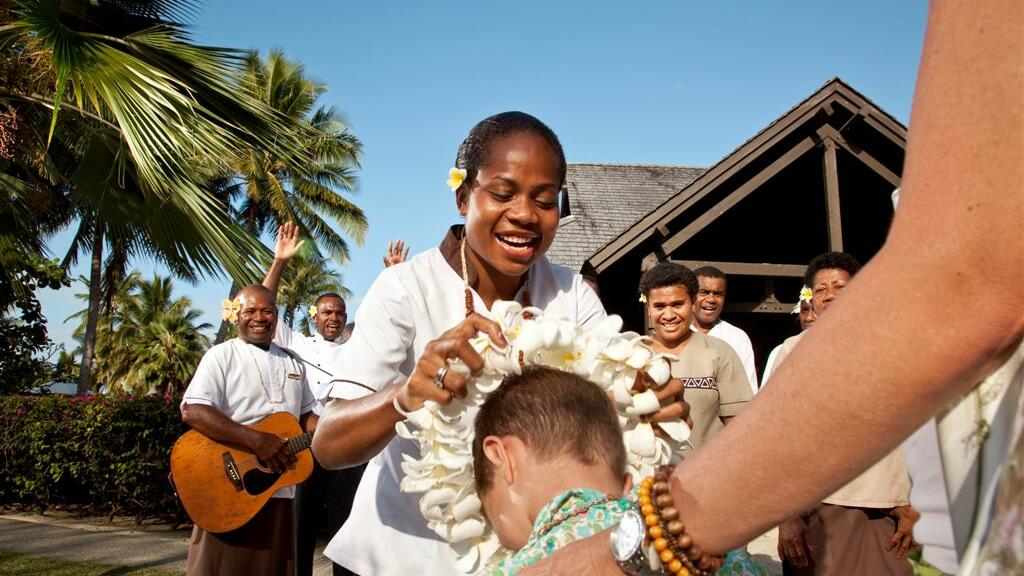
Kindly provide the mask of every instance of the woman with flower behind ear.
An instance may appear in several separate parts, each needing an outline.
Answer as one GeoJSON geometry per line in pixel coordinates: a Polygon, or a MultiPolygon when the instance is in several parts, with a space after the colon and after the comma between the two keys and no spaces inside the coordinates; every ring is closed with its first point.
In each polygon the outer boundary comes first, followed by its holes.
{"type": "MultiPolygon", "coordinates": [[[[465,225],[452,226],[439,246],[383,271],[370,289],[357,314],[356,330],[345,348],[343,382],[334,386],[314,439],[313,451],[324,466],[339,469],[369,461],[350,519],[330,543],[325,553],[333,560],[360,574],[455,574],[455,556],[447,542],[427,528],[419,506],[419,495],[400,493],[403,455],[418,456],[412,443],[395,437],[395,424],[429,400],[444,404],[466,394],[466,377],[448,367],[449,360],[459,360],[475,374],[484,363],[468,341],[482,332],[498,344],[506,343],[497,324],[480,314],[500,300],[512,300],[567,319],[587,329],[606,317],[602,305],[580,275],[549,263],[544,255],[553,240],[558,222],[558,198],[567,172],[564,154],[556,135],[538,119],[522,112],[506,112],[488,118],[475,125],[460,147],[448,182],[465,225]]],[[[664,407],[658,417],[681,417],[685,407],[675,397],[679,391],[668,385],[658,393],[664,407]]]]}

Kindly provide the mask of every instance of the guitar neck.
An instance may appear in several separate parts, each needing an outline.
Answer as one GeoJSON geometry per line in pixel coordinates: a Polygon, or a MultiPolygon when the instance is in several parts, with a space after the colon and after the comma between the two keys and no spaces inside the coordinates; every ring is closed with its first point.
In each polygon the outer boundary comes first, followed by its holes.
{"type": "Polygon", "coordinates": [[[310,448],[313,435],[313,432],[307,432],[305,433],[287,440],[287,447],[292,454],[300,453],[303,450],[310,448]]]}

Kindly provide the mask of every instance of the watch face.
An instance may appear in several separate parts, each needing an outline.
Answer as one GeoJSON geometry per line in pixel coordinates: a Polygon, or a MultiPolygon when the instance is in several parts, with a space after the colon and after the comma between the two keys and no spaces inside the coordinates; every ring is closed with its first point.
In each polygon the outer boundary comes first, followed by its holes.
{"type": "Polygon", "coordinates": [[[629,510],[623,514],[619,524],[613,531],[611,537],[611,545],[613,553],[617,560],[622,562],[631,558],[641,546],[644,538],[644,524],[639,514],[634,510],[629,510]]]}

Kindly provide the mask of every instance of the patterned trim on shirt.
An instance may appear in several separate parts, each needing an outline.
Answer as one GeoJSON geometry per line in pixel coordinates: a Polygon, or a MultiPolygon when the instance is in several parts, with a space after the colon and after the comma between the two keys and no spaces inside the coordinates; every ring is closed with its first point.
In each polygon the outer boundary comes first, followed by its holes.
{"type": "Polygon", "coordinates": [[[696,378],[698,377],[681,378],[684,388],[703,389],[718,390],[717,381],[716,377],[710,376],[711,377],[696,378]]]}

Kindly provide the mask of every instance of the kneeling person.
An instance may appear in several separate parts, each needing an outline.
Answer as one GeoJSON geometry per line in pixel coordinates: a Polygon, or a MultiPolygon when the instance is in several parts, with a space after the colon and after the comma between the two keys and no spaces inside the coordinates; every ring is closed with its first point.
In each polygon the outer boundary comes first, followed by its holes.
{"type": "MultiPolygon", "coordinates": [[[[277,412],[289,412],[298,419],[304,430],[312,430],[316,419],[312,412],[315,401],[300,364],[272,342],[277,320],[277,309],[274,294],[262,286],[255,285],[242,288],[236,299],[241,304],[236,321],[239,337],[212,347],[204,356],[184,396],[181,407],[183,422],[213,440],[245,447],[276,471],[285,470],[294,460],[283,438],[247,427],[277,412]]],[[[209,533],[196,525],[189,544],[187,575],[243,574],[247,576],[292,574],[294,559],[293,486],[277,492],[254,518],[238,529],[224,533],[209,533]]]]}

